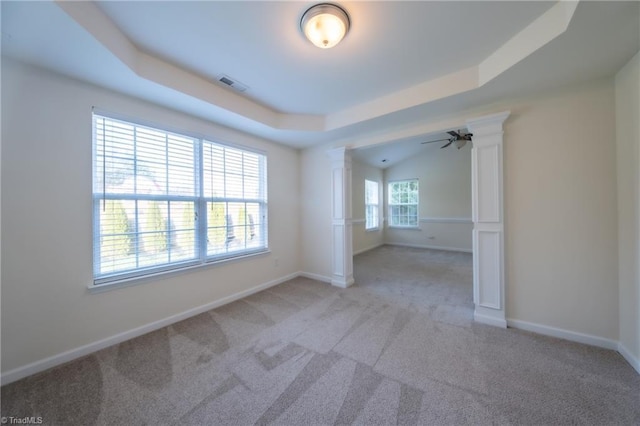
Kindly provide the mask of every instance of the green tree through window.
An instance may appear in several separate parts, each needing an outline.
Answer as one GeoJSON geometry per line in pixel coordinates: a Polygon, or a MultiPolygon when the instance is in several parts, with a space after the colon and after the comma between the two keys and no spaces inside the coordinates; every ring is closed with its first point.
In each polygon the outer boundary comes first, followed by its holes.
{"type": "Polygon", "coordinates": [[[166,221],[163,216],[161,210],[157,201],[150,201],[147,205],[143,238],[144,250],[148,253],[158,253],[166,251],[168,247],[167,238],[167,230],[166,221]]]}
{"type": "Polygon", "coordinates": [[[107,219],[102,222],[102,246],[106,252],[105,254],[113,259],[122,258],[130,254],[132,250],[132,239],[130,233],[130,229],[127,214],[120,200],[103,200],[103,216],[107,219]]]}

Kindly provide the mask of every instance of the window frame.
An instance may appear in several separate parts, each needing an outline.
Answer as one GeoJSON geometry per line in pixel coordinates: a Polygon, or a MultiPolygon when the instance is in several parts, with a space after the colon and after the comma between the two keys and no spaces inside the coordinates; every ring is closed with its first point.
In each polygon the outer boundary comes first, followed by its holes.
{"type": "Polygon", "coordinates": [[[376,231],[380,229],[380,185],[378,181],[369,180],[365,178],[365,231],[376,231]],[[368,197],[369,193],[368,186],[370,184],[375,184],[376,202],[371,202],[368,197]],[[375,211],[374,218],[370,218],[369,212],[370,208],[375,211]]]}
{"type": "MultiPolygon", "coordinates": [[[[268,159],[266,152],[256,149],[218,141],[214,138],[182,131],[177,131],[161,125],[151,124],[140,120],[100,111],[93,109],[92,114],[92,243],[93,250],[91,289],[105,289],[113,286],[127,285],[159,276],[246,258],[269,253],[268,222],[268,181],[267,177],[268,159]],[[193,195],[122,193],[107,193],[96,188],[98,168],[98,151],[97,122],[100,118],[120,122],[135,128],[145,128],[153,131],[193,140],[194,191],[193,195]],[[193,257],[182,261],[168,262],[112,272],[101,272],[100,242],[105,236],[101,229],[100,211],[107,200],[130,200],[166,202],[168,210],[171,202],[193,202],[194,216],[193,257]],[[258,162],[257,184],[259,194],[258,198],[238,197],[209,197],[204,191],[203,180],[205,176],[203,152],[206,144],[217,147],[242,153],[243,164],[241,178],[243,182],[246,177],[244,170],[244,154],[255,156],[258,162]],[[245,203],[244,209],[245,221],[249,203],[258,204],[259,214],[258,225],[244,223],[244,228],[257,226],[260,237],[255,247],[248,248],[238,249],[210,255],[208,248],[207,206],[210,201],[227,203],[227,213],[229,203],[245,203]]],[[[138,226],[139,217],[136,217],[136,231],[131,234],[138,240],[144,232],[138,226]]],[[[167,244],[172,243],[172,225],[167,221],[167,244]]],[[[140,246],[136,242],[136,262],[139,266],[140,246]]],[[[139,160],[139,155],[135,152],[131,160],[135,163],[139,160]]],[[[172,163],[167,158],[166,167],[169,168],[172,163]]],[[[138,139],[132,139],[132,145],[138,144],[138,139]]],[[[135,177],[140,176],[136,170],[131,174],[135,177]]],[[[225,168],[223,176],[228,176],[225,168]]],[[[167,186],[171,180],[167,177],[167,186]]]]}
{"type": "MultiPolygon", "coordinates": [[[[419,214],[419,182],[418,178],[413,178],[409,179],[405,179],[388,181],[387,190],[388,224],[388,228],[413,229],[418,229],[420,221],[419,214]],[[409,202],[404,203],[400,202],[392,203],[392,186],[396,184],[403,183],[409,184],[413,182],[416,183],[415,203],[409,202]],[[404,206],[408,207],[415,206],[415,224],[411,223],[405,224],[396,223],[393,219],[400,216],[393,214],[393,208],[398,206],[404,206]]],[[[406,218],[409,218],[408,214],[406,218]]]]}

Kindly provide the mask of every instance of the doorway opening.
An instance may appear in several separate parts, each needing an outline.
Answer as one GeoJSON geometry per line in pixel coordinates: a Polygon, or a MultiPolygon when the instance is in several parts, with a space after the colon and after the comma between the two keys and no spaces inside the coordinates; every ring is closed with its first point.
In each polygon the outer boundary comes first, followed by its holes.
{"type": "MultiPolygon", "coordinates": [[[[471,197],[471,143],[453,145],[447,132],[411,138],[383,145],[351,151],[352,195],[352,230],[354,278],[358,285],[385,299],[429,314],[434,320],[457,325],[469,325],[473,320],[473,283],[471,197]],[[378,194],[369,194],[369,190],[377,186],[378,194]],[[371,223],[376,217],[379,221],[374,228],[371,223]],[[378,203],[367,203],[372,199],[378,203]]],[[[456,129],[463,134],[467,134],[466,129],[456,129]]]]}
{"type": "MultiPolygon", "coordinates": [[[[504,257],[503,175],[503,123],[511,112],[507,111],[466,121],[466,127],[473,136],[473,147],[471,153],[471,199],[473,228],[472,235],[474,320],[480,322],[506,328],[505,305],[504,257]]],[[[353,284],[353,256],[352,175],[352,150],[342,147],[330,150],[332,173],[332,267],[332,285],[347,287],[353,284]]],[[[410,210],[404,210],[408,216],[410,210]]]]}

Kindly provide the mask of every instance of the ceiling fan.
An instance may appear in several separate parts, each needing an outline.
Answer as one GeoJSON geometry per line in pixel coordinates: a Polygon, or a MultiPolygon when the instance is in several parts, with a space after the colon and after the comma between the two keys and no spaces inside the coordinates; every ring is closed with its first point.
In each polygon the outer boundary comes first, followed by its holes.
{"type": "Polygon", "coordinates": [[[448,131],[447,133],[452,136],[450,138],[431,141],[427,141],[420,143],[422,144],[433,143],[443,141],[449,141],[441,147],[441,149],[449,146],[454,143],[458,150],[459,149],[466,145],[467,141],[471,141],[473,134],[471,133],[462,133],[461,131],[455,132],[457,131],[448,131]]]}

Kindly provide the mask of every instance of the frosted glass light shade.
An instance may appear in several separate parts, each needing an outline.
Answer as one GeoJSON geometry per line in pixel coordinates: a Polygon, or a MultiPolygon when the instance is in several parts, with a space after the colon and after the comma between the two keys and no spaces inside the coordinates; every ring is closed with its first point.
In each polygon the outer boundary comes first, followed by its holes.
{"type": "Polygon", "coordinates": [[[305,12],[300,23],[301,28],[306,37],[316,46],[320,48],[330,48],[338,44],[348,32],[350,23],[349,18],[345,11],[341,8],[332,4],[319,4],[312,7],[305,12]]]}

